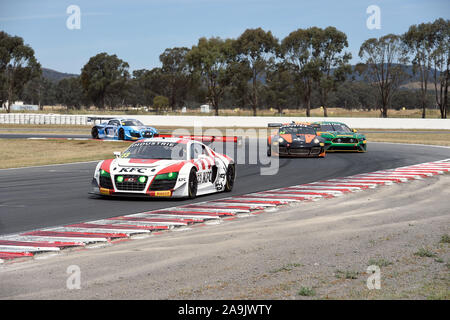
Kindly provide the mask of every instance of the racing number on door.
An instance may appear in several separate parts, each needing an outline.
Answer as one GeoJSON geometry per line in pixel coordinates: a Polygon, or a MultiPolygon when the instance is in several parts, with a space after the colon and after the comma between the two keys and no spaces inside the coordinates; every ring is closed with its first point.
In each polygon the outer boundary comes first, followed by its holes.
{"type": "Polygon", "coordinates": [[[211,163],[213,163],[212,157],[209,154],[205,146],[198,143],[191,143],[191,158],[194,159],[196,164],[199,169],[197,173],[197,179],[199,184],[210,183],[212,175],[212,167],[211,163]]]}
{"type": "Polygon", "coordinates": [[[202,184],[204,183],[211,182],[212,171],[210,170],[206,171],[201,171],[197,173],[197,175],[198,183],[202,184]]]}

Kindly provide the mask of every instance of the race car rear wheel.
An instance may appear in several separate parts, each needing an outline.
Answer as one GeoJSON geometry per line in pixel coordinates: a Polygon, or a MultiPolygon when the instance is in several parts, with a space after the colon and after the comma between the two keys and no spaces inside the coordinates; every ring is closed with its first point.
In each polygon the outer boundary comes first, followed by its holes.
{"type": "Polygon", "coordinates": [[[226,192],[231,192],[233,188],[235,177],[235,166],[234,164],[230,164],[229,166],[228,164],[226,175],[226,182],[224,190],[226,192]]]}
{"type": "Polygon", "coordinates": [[[97,127],[93,127],[91,131],[91,135],[93,139],[97,139],[99,138],[98,133],[98,129],[97,127]]]}
{"type": "Polygon", "coordinates": [[[192,199],[196,197],[198,186],[197,173],[195,169],[193,168],[192,168],[189,175],[188,186],[188,198],[192,199]]]}
{"type": "Polygon", "coordinates": [[[123,140],[125,139],[124,134],[124,130],[122,129],[120,129],[118,133],[118,138],[119,140],[123,140]]]}

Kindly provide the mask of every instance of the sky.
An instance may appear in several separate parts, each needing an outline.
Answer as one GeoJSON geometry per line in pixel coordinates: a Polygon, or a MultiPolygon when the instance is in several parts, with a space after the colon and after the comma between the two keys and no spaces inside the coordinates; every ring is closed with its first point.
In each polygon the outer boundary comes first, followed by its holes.
{"type": "Polygon", "coordinates": [[[166,48],[195,46],[200,37],[238,38],[246,29],[261,27],[281,40],[291,32],[301,28],[333,26],[347,34],[349,45],[347,49],[352,55],[351,63],[359,62],[358,54],[360,45],[368,38],[379,37],[390,33],[399,34],[404,33],[410,25],[433,21],[441,17],[449,20],[450,12],[450,0],[444,0],[287,0],[92,0],[88,1],[80,0],[0,0],[0,29],[11,35],[19,36],[34,49],[36,57],[43,67],[52,69],[62,72],[78,74],[89,58],[101,52],[115,54],[121,59],[129,63],[131,72],[138,69],[149,69],[160,66],[159,56],[166,48]],[[367,21],[374,23],[373,12],[367,13],[367,8],[374,5],[380,9],[380,29],[368,28],[367,21]],[[72,28],[77,21],[68,9],[73,4],[80,9],[80,28],[72,28]]]}

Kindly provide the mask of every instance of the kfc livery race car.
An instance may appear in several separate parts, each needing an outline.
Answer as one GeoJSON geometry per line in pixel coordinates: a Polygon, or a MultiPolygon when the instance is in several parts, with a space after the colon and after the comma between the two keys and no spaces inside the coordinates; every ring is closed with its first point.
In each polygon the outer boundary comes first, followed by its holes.
{"type": "Polygon", "coordinates": [[[197,141],[177,138],[166,138],[160,137],[140,140],[134,143],[123,153],[115,152],[116,158],[99,162],[94,173],[91,193],[101,195],[162,197],[191,198],[201,195],[225,191],[228,192],[232,190],[235,179],[235,163],[230,157],[218,153],[202,143],[197,141]]]}
{"type": "Polygon", "coordinates": [[[286,124],[270,123],[268,127],[277,127],[279,128],[268,137],[267,150],[267,155],[270,156],[275,155],[297,157],[325,157],[324,139],[318,136],[317,137],[314,127],[308,123],[303,123],[294,122],[286,124]]]}
{"type": "Polygon", "coordinates": [[[94,126],[91,131],[92,138],[97,139],[103,139],[126,140],[138,140],[144,138],[149,138],[153,137],[158,136],[158,132],[154,127],[146,126],[138,120],[134,119],[127,119],[115,118],[103,123],[94,126]]]}
{"type": "Polygon", "coordinates": [[[357,130],[349,128],[346,124],[338,122],[327,122],[324,121],[320,122],[315,122],[313,125],[315,126],[317,134],[325,139],[326,152],[339,151],[362,152],[367,152],[367,142],[365,136],[362,134],[357,133],[357,130]]]}

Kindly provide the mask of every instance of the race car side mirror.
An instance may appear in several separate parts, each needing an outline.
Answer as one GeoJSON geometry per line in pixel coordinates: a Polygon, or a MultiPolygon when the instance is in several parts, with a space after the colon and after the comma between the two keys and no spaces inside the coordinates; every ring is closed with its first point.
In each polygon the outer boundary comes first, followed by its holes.
{"type": "Polygon", "coordinates": [[[119,158],[121,156],[121,152],[119,151],[114,151],[113,153],[116,158],[119,158]]]}

